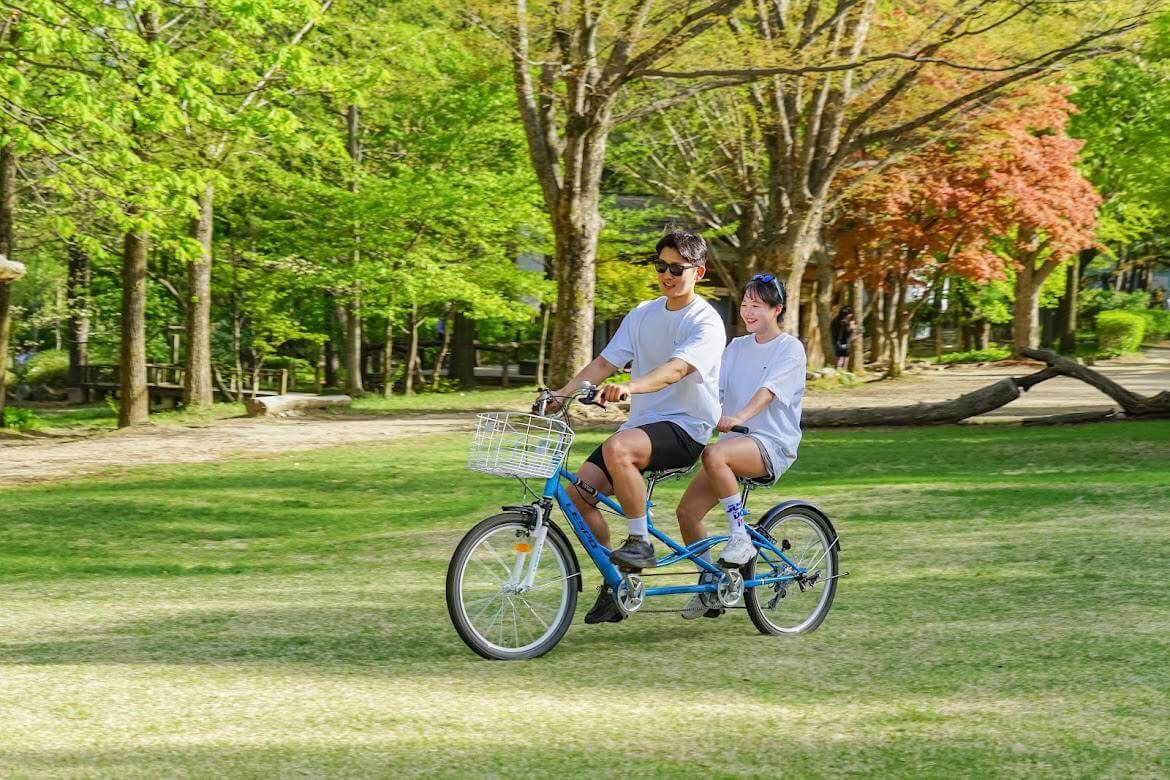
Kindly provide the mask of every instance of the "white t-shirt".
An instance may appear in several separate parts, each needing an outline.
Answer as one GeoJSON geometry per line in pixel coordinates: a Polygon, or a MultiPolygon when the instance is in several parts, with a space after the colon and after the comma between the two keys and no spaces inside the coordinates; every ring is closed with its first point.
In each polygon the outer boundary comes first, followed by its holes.
{"type": "MultiPolygon", "coordinates": [[[[768,388],[774,395],[773,400],[759,413],[741,424],[749,428],[751,436],[759,440],[768,452],[777,476],[787,469],[796,458],[801,435],[801,404],[805,388],[806,354],[801,342],[791,335],[782,333],[777,337],[760,345],[751,334],[731,340],[723,353],[720,377],[720,396],[724,415],[731,416],[740,411],[760,388],[768,388]]],[[[729,432],[720,434],[720,439],[731,439],[744,434],[729,432]]]]}
{"type": "Polygon", "coordinates": [[[626,315],[614,337],[601,353],[602,357],[620,369],[633,360],[632,378],[640,378],[674,358],[679,358],[695,368],[694,372],[675,383],[655,392],[632,395],[629,419],[619,430],[662,421],[674,422],[698,443],[707,444],[719,417],[719,376],[720,358],[726,339],[726,331],[721,317],[707,301],[699,297],[679,311],[667,310],[665,296],[642,303],[626,315]]]}

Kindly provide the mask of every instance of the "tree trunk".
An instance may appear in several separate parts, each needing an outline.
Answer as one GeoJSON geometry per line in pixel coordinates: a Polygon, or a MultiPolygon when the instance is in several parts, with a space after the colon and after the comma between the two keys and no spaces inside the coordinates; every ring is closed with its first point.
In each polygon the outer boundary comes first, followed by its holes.
{"type": "Polygon", "coordinates": [[[90,288],[92,277],[91,257],[75,242],[71,240],[68,244],[69,265],[68,270],[67,303],[70,324],[69,353],[69,382],[75,387],[80,385],[82,378],[82,367],[88,365],[88,343],[90,328],[90,288]]]}
{"type": "Polygon", "coordinates": [[[145,321],[148,238],[141,229],[129,231],[124,238],[122,276],[122,308],[119,391],[120,395],[118,426],[122,428],[146,423],[149,415],[149,396],[147,391],[145,321]]]}
{"type": "Polygon", "coordinates": [[[387,309],[387,324],[385,334],[385,345],[383,355],[382,369],[383,379],[383,397],[388,398],[392,397],[394,384],[393,369],[393,316],[392,309],[387,309]]]}
{"type": "Polygon", "coordinates": [[[812,371],[825,366],[824,355],[821,345],[821,326],[816,298],[818,293],[819,284],[814,283],[813,295],[807,306],[805,315],[800,324],[800,338],[805,347],[807,359],[807,368],[812,371]]]}
{"type": "Polygon", "coordinates": [[[404,379],[404,395],[414,395],[414,383],[415,367],[419,359],[419,329],[421,322],[418,316],[418,304],[412,304],[408,328],[410,335],[410,340],[404,379]]]}
{"type": "Polygon", "coordinates": [[[864,331],[862,315],[864,302],[864,282],[860,279],[855,279],[850,287],[850,305],[854,313],[855,326],[849,340],[849,354],[848,371],[857,374],[863,373],[865,367],[864,344],[864,331]]]}
{"type": "MultiPolygon", "coordinates": [[[[348,262],[352,275],[352,288],[345,305],[346,392],[353,397],[364,394],[362,368],[361,282],[357,275],[360,262],[360,227],[355,221],[353,228],[353,244],[348,262]]],[[[362,150],[360,140],[358,106],[350,104],[347,113],[347,147],[353,168],[349,186],[350,192],[356,194],[362,162],[362,150]]]]}
{"type": "Polygon", "coordinates": [[[441,321],[443,324],[443,333],[441,347],[434,362],[431,385],[432,390],[438,390],[440,383],[441,371],[450,349],[452,324],[450,315],[453,307],[451,303],[447,303],[445,309],[445,316],[441,321]]]}
{"type": "Polygon", "coordinates": [[[1083,268],[1098,252],[1094,249],[1088,249],[1080,252],[1076,261],[1069,263],[1066,275],[1065,293],[1061,301],[1059,349],[1062,353],[1071,354],[1076,351],[1077,307],[1081,273],[1083,268]]]}
{"type": "Polygon", "coordinates": [[[933,295],[934,317],[932,323],[932,335],[934,343],[935,357],[941,357],[944,350],[942,307],[944,299],[944,283],[938,283],[934,291],[933,295]]]}
{"type": "Polygon", "coordinates": [[[983,350],[989,350],[991,342],[991,322],[986,319],[979,320],[978,331],[978,349],[983,350]]]}
{"type": "MultiPolygon", "coordinates": [[[[15,183],[15,156],[10,143],[0,147],[0,258],[11,259],[14,252],[14,216],[16,196],[15,183]]],[[[0,281],[0,427],[4,427],[4,412],[6,399],[5,382],[11,333],[11,288],[9,282],[0,281]]]]}
{"type": "Polygon", "coordinates": [[[545,365],[548,329],[551,306],[542,303],[541,308],[541,327],[537,360],[536,365],[536,382],[538,387],[544,387],[545,383],[545,365]]]}
{"type": "Polygon", "coordinates": [[[468,389],[476,386],[476,379],[474,371],[475,365],[475,351],[476,325],[475,321],[467,318],[460,311],[456,311],[454,316],[453,333],[453,349],[449,375],[456,380],[462,388],[468,389]]]}
{"type": "Polygon", "coordinates": [[[214,400],[211,367],[211,282],[214,200],[214,185],[208,181],[198,199],[200,216],[192,222],[192,233],[200,246],[200,257],[187,265],[187,279],[188,283],[185,327],[187,347],[183,393],[184,406],[197,409],[210,407],[214,400]]]}
{"type": "Polygon", "coordinates": [[[817,252],[817,283],[816,306],[817,318],[819,325],[820,342],[819,346],[823,356],[824,365],[836,366],[836,355],[833,340],[831,324],[833,319],[834,277],[834,272],[829,260],[828,254],[823,248],[817,252]]]}
{"type": "MultiPolygon", "coordinates": [[[[563,386],[580,369],[593,359],[594,302],[596,277],[596,251],[600,225],[596,207],[586,206],[589,199],[578,193],[562,197],[567,202],[554,219],[554,232],[556,236],[555,273],[558,285],[556,309],[558,314],[553,329],[550,380],[555,387],[563,386]]],[[[592,194],[596,199],[600,181],[592,184],[592,194]]]]}
{"type": "Polygon", "coordinates": [[[1015,299],[1013,317],[1013,346],[1016,352],[1025,347],[1037,348],[1040,336],[1038,302],[1042,280],[1037,280],[1034,262],[1030,257],[1021,262],[1016,274],[1015,289],[1015,299]]]}

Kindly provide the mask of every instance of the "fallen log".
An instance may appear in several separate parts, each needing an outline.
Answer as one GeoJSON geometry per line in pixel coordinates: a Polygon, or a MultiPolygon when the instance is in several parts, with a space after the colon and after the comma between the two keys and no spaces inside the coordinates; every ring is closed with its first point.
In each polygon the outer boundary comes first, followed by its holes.
{"type": "Polygon", "coordinates": [[[1052,375],[1063,375],[1081,380],[1113,399],[1120,406],[1126,417],[1133,418],[1161,418],[1170,417],[1170,391],[1163,391],[1153,396],[1143,396],[1128,390],[1107,377],[1073,360],[1045,349],[1021,348],[1020,355],[1046,363],[1052,375]]]}
{"type": "Polygon", "coordinates": [[[1121,410],[1058,415],[1025,420],[1026,425],[1047,425],[1110,420],[1170,418],[1170,391],[1163,391],[1154,396],[1148,397],[1133,393],[1107,377],[1073,360],[1044,349],[1023,348],[1019,351],[1022,356],[1045,363],[1045,368],[1026,376],[1005,378],[952,400],[903,406],[871,407],[848,409],[807,409],[802,413],[801,428],[929,425],[951,424],[992,411],[1009,403],[1037,384],[1057,376],[1067,376],[1086,382],[1118,403],[1121,410]]]}
{"type": "Polygon", "coordinates": [[[309,410],[332,408],[349,408],[352,403],[352,398],[347,395],[331,395],[327,396],[305,395],[280,395],[252,398],[246,396],[243,400],[249,417],[272,416],[279,416],[309,410]]]}
{"type": "Polygon", "coordinates": [[[808,409],[803,410],[801,428],[884,426],[931,425],[955,423],[996,409],[1018,398],[1022,389],[1027,389],[1026,378],[1004,378],[992,384],[947,401],[902,406],[808,409]]]}

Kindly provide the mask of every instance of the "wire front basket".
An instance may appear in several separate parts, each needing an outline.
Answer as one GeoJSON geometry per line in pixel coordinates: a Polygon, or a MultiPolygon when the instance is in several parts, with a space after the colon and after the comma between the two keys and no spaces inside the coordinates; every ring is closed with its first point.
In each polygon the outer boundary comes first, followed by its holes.
{"type": "Polygon", "coordinates": [[[478,413],[476,433],[468,455],[467,467],[473,471],[509,477],[548,479],[555,473],[572,443],[573,431],[561,420],[516,412],[478,413]]]}

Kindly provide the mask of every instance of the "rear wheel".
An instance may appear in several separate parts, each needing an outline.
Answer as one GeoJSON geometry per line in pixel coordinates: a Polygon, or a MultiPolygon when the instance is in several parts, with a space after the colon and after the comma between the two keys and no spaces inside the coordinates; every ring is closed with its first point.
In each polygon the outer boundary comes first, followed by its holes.
{"type": "MultiPolygon", "coordinates": [[[[807,571],[795,579],[751,588],[745,592],[745,606],[752,621],[761,633],[775,635],[808,633],[816,629],[826,617],[834,599],[839,570],[835,536],[829,523],[817,512],[806,507],[795,506],[782,511],[762,524],[761,530],[773,538],[775,543],[796,566],[807,571]]],[[[761,549],[760,554],[742,569],[746,579],[794,575],[797,570],[770,551],[761,549]]]]}
{"type": "Polygon", "coordinates": [[[580,576],[571,553],[560,535],[550,531],[546,536],[532,586],[526,589],[522,583],[535,542],[526,517],[517,513],[504,513],[487,519],[476,525],[459,543],[449,565],[446,584],[446,598],[449,615],[458,634],[469,647],[483,657],[498,660],[519,660],[537,657],[551,650],[566,633],[573,618],[578,594],[576,578],[580,576]]]}

